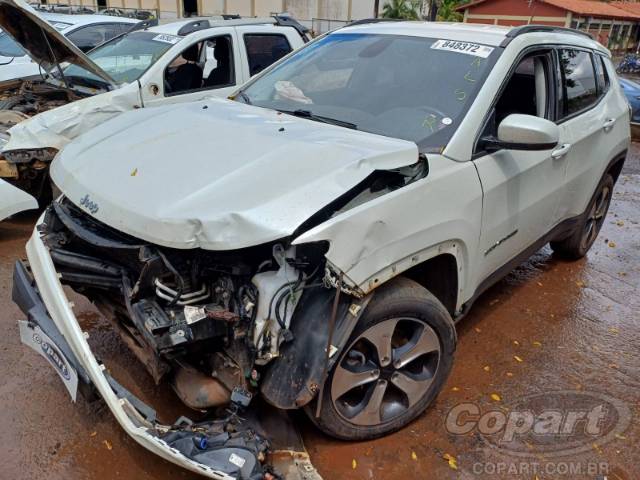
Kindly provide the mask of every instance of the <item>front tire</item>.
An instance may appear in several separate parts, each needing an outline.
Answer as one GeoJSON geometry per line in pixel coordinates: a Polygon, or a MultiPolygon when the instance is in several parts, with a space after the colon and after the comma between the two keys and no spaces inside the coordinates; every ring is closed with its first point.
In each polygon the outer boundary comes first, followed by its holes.
{"type": "Polygon", "coordinates": [[[597,186],[596,191],[592,198],[575,231],[568,237],[560,241],[551,241],[550,245],[553,251],[563,257],[570,259],[578,259],[584,257],[595,241],[602,226],[610,205],[614,186],[614,179],[610,174],[606,174],[597,186]]]}
{"type": "Polygon", "coordinates": [[[347,440],[365,440],[388,434],[405,426],[425,410],[441,390],[451,370],[456,344],[455,328],[451,317],[441,302],[422,286],[406,278],[400,277],[380,287],[376,292],[326,381],[319,418],[315,418],[316,402],[305,408],[307,415],[320,430],[334,437],[347,440]]]}

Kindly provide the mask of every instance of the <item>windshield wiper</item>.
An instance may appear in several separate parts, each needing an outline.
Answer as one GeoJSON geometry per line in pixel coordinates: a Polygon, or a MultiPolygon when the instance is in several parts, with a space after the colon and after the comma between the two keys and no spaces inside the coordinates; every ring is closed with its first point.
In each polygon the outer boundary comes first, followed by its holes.
{"type": "Polygon", "coordinates": [[[237,93],[236,97],[237,96],[239,96],[246,104],[251,105],[252,105],[252,103],[250,97],[245,93],[241,90],[237,93]]]}
{"type": "Polygon", "coordinates": [[[341,120],[315,114],[308,110],[302,109],[298,109],[293,111],[279,110],[280,112],[302,118],[306,118],[312,120],[356,130],[358,128],[356,124],[349,122],[341,120]]]}

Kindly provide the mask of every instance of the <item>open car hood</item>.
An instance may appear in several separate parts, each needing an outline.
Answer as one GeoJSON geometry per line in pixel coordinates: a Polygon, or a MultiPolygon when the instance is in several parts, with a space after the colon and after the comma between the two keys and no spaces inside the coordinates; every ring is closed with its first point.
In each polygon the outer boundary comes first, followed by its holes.
{"type": "Polygon", "coordinates": [[[101,78],[114,87],[117,83],[77,47],[37,14],[35,10],[22,0],[0,0],[0,28],[9,35],[26,50],[32,59],[48,72],[52,70],[57,63],[69,62],[87,70],[101,78]]]}
{"type": "Polygon", "coordinates": [[[51,177],[67,198],[96,219],[118,230],[149,242],[175,248],[201,248],[211,250],[231,250],[265,243],[292,235],[304,221],[363,181],[376,170],[390,170],[414,164],[418,161],[418,150],[415,143],[324,124],[222,99],[210,99],[202,102],[170,105],[127,112],[90,130],[66,146],[52,164],[51,177]]]}
{"type": "Polygon", "coordinates": [[[38,206],[37,202],[34,197],[19,189],[0,179],[0,221],[1,221],[10,216],[25,210],[36,209],[38,206]]]}

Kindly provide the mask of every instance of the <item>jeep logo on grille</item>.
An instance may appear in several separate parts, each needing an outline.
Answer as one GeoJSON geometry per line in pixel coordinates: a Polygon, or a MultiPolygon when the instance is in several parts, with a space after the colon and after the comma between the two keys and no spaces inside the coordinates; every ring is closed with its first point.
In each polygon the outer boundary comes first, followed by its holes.
{"type": "Polygon", "coordinates": [[[66,380],[70,380],[71,376],[69,370],[63,357],[58,351],[56,347],[45,341],[36,333],[32,336],[35,343],[40,345],[41,349],[50,361],[50,362],[60,373],[66,380]]]}
{"type": "Polygon", "coordinates": [[[90,213],[95,214],[98,212],[99,208],[98,204],[93,201],[90,199],[88,194],[87,193],[80,201],[80,205],[90,212],[90,213]]]}

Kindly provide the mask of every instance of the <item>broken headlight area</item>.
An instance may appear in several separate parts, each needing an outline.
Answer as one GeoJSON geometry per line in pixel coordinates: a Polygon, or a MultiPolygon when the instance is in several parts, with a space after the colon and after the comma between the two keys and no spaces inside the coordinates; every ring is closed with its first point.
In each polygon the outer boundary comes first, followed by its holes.
{"type": "Polygon", "coordinates": [[[42,81],[34,80],[18,80],[5,83],[0,89],[0,111],[11,111],[30,116],[35,115],[82,98],[74,92],[68,89],[55,86],[42,81]]]}
{"type": "Polygon", "coordinates": [[[31,168],[36,169],[41,168],[45,168],[47,164],[53,160],[59,151],[54,148],[38,148],[36,149],[30,149],[6,151],[2,152],[2,156],[10,163],[15,164],[27,164],[31,163],[31,168]]]}
{"type": "Polygon", "coordinates": [[[64,198],[50,206],[40,231],[62,282],[88,298],[106,315],[127,345],[144,365],[156,382],[168,381],[185,404],[196,410],[206,410],[231,404],[246,407],[257,392],[263,367],[278,356],[282,345],[293,340],[289,324],[301,296],[307,292],[324,289],[324,245],[290,246],[279,242],[233,251],[178,250],[150,244],[117,231],[93,219],[64,198]]]}

